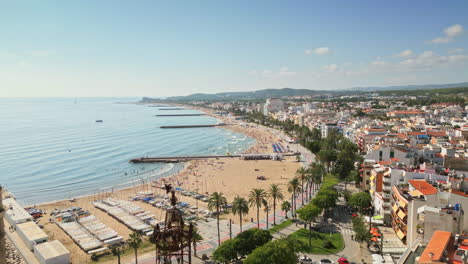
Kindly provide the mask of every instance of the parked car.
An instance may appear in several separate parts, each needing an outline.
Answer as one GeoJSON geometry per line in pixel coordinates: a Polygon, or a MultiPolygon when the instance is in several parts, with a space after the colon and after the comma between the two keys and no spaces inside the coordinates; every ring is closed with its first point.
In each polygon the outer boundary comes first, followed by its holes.
{"type": "Polygon", "coordinates": [[[338,263],[341,264],[349,264],[349,261],[345,258],[342,257],[338,259],[338,263]]]}
{"type": "Polygon", "coordinates": [[[321,259],[320,262],[320,264],[331,264],[334,262],[328,259],[321,259]]]}
{"type": "Polygon", "coordinates": [[[299,263],[304,264],[313,264],[313,260],[310,258],[304,255],[305,256],[300,257],[299,259],[299,263]]]}

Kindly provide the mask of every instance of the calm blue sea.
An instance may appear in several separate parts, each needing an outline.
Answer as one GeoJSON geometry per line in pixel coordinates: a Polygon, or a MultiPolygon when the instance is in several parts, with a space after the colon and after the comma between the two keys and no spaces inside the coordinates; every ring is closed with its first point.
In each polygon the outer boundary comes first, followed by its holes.
{"type": "Polygon", "coordinates": [[[160,177],[181,169],[184,164],[130,164],[129,159],[146,156],[194,155],[236,153],[241,152],[255,142],[253,139],[241,134],[218,128],[159,129],[160,125],[205,124],[213,124],[219,121],[207,116],[173,117],[154,117],[159,114],[199,113],[193,110],[173,111],[162,111],[157,108],[142,105],[115,103],[119,102],[135,102],[140,98],[0,98],[0,183],[13,193],[22,204],[34,204],[92,194],[100,189],[112,186],[119,188],[129,186],[144,179],[160,177]],[[95,123],[100,118],[104,123],[95,123]]]}

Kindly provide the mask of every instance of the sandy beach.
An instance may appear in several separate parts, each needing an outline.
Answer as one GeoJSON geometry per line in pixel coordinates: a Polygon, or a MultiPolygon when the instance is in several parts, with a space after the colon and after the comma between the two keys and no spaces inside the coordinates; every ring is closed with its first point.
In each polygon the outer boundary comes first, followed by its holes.
{"type": "MultiPolygon", "coordinates": [[[[247,199],[249,192],[254,188],[262,188],[266,190],[270,184],[275,183],[280,185],[286,198],[291,197],[287,192],[287,182],[294,176],[295,172],[301,165],[297,162],[295,157],[288,157],[283,161],[263,160],[254,160],[248,161],[237,158],[214,159],[190,161],[186,165],[186,169],[165,179],[166,182],[172,183],[174,187],[179,187],[189,191],[198,189],[198,193],[209,194],[216,191],[223,193],[229,203],[238,195],[247,199]],[[267,180],[257,180],[257,176],[264,176],[267,180]]],[[[150,183],[99,195],[98,197],[92,195],[78,198],[74,201],[66,200],[37,205],[37,207],[44,210],[48,213],[55,209],[63,209],[72,206],[77,206],[87,210],[109,227],[113,229],[126,239],[132,232],[129,228],[104,212],[92,206],[93,199],[102,199],[106,197],[111,197],[123,200],[127,200],[139,192],[146,191],[163,194],[163,190],[152,186],[161,185],[164,181],[160,180],[152,185],[150,183]]],[[[226,117],[215,116],[212,111],[204,109],[197,109],[228,124],[225,128],[244,134],[256,139],[256,143],[244,153],[273,153],[271,143],[279,142],[279,138],[264,129],[260,129],[253,125],[247,125],[242,122],[226,117]]],[[[40,219],[40,224],[44,224],[44,229],[51,239],[58,239],[72,252],[72,263],[85,263],[90,261],[90,256],[83,251],[77,244],[54,223],[49,223],[49,213],[40,219]]],[[[134,203],[155,215],[157,219],[163,220],[165,215],[164,211],[143,202],[135,201],[134,203]]],[[[197,205],[197,199],[180,195],[176,196],[183,202],[193,205],[197,205]]],[[[251,218],[256,218],[256,211],[253,207],[244,219],[249,223],[251,218]]],[[[239,217],[226,213],[222,218],[232,218],[237,225],[239,217]]],[[[198,201],[198,208],[207,208],[207,203],[198,201]]],[[[260,218],[265,217],[265,213],[261,209],[260,218]]],[[[284,146],[288,144],[283,142],[284,146]]]]}

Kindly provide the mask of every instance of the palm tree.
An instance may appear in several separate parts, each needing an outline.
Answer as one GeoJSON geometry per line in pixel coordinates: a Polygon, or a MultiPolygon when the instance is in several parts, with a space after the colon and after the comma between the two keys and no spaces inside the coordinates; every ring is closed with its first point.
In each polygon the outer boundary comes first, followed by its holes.
{"type": "Polygon", "coordinates": [[[269,205],[267,200],[266,199],[264,201],[263,200],[264,210],[266,214],[266,228],[268,231],[269,223],[268,219],[269,211],[269,205]]]}
{"type": "Polygon", "coordinates": [[[233,203],[232,204],[232,212],[234,215],[238,214],[240,218],[240,232],[242,232],[242,217],[243,215],[247,215],[249,211],[249,207],[248,203],[244,198],[237,195],[234,199],[233,203]]]}
{"type": "MultiPolygon", "coordinates": [[[[307,168],[306,170],[303,166],[296,171],[296,175],[299,180],[301,183],[301,190],[304,191],[304,181],[308,178],[306,177],[307,173],[307,168]]],[[[302,205],[304,205],[304,195],[301,195],[302,199],[302,205]]]]}
{"type": "Polygon", "coordinates": [[[256,206],[257,208],[257,224],[258,228],[260,228],[259,215],[259,210],[262,206],[264,203],[266,196],[266,192],[262,189],[255,188],[250,192],[249,197],[249,205],[252,206],[256,206]]]}
{"type": "Polygon", "coordinates": [[[208,209],[211,211],[216,210],[217,220],[217,225],[218,241],[218,245],[222,244],[221,243],[220,241],[220,237],[219,220],[220,208],[225,207],[223,206],[227,204],[226,198],[225,198],[222,193],[221,193],[216,192],[212,193],[208,201],[208,209]]]}
{"type": "Polygon", "coordinates": [[[277,201],[282,201],[284,198],[283,194],[278,184],[271,184],[269,189],[268,192],[268,197],[273,200],[273,209],[274,215],[273,213],[274,223],[272,224],[276,225],[276,213],[275,215],[276,209],[276,205],[277,201]]]}
{"type": "Polygon", "coordinates": [[[192,241],[194,250],[194,255],[197,256],[196,246],[199,242],[203,241],[203,237],[201,235],[199,231],[195,226],[193,229],[192,237],[192,241]]]}
{"type": "Polygon", "coordinates": [[[307,192],[307,196],[309,201],[311,200],[312,196],[312,190],[314,185],[313,168],[309,167],[307,170],[307,172],[308,172],[306,176],[307,186],[306,184],[307,192]]]}
{"type": "Polygon", "coordinates": [[[291,209],[291,205],[289,201],[283,201],[281,205],[281,210],[285,211],[285,216],[286,220],[288,218],[287,214],[291,209]]]}
{"type": "Polygon", "coordinates": [[[138,264],[138,253],[137,251],[139,247],[140,247],[142,243],[141,234],[137,232],[135,232],[131,234],[130,233],[130,237],[127,242],[131,248],[133,248],[135,252],[135,264],[138,264]]]}
{"type": "Polygon", "coordinates": [[[124,252],[121,246],[116,246],[111,249],[111,252],[113,256],[117,256],[118,260],[118,264],[120,264],[121,263],[120,258],[121,256],[124,252]]]}
{"type": "Polygon", "coordinates": [[[288,182],[288,192],[290,192],[292,194],[291,199],[291,213],[293,216],[296,209],[296,203],[295,201],[296,193],[300,191],[300,183],[298,178],[296,177],[295,177],[288,182]]]}

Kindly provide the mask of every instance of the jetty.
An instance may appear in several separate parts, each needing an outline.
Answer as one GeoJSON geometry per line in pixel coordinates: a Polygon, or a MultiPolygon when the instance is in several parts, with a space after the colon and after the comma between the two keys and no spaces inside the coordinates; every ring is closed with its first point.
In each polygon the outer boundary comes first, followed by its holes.
{"type": "Polygon", "coordinates": [[[283,157],[290,156],[298,156],[302,154],[299,151],[294,153],[284,153],[280,154],[276,153],[258,153],[248,154],[226,155],[215,155],[193,156],[172,156],[150,157],[142,157],[133,159],[128,162],[133,163],[154,163],[158,162],[165,163],[173,163],[184,162],[192,160],[212,159],[229,158],[240,158],[246,160],[279,160],[283,157]]]}
{"type": "Polygon", "coordinates": [[[165,129],[170,128],[196,128],[211,127],[224,126],[227,124],[219,123],[221,124],[205,125],[184,125],[168,126],[161,126],[159,127],[165,129]]]}
{"type": "Polygon", "coordinates": [[[164,114],[162,115],[154,115],[157,117],[170,117],[185,116],[202,116],[206,114],[164,114]]]}

